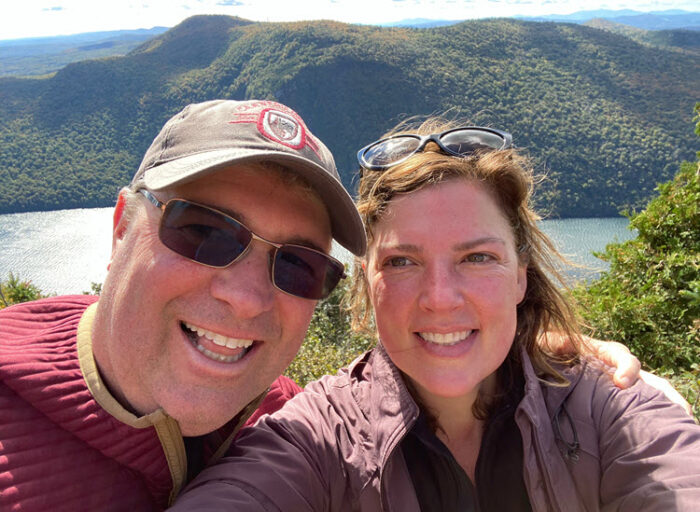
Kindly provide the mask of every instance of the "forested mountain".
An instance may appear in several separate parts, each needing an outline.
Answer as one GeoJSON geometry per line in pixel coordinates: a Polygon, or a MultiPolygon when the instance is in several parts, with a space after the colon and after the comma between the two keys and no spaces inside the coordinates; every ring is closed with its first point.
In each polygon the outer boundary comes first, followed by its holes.
{"type": "Polygon", "coordinates": [[[516,145],[526,149],[553,179],[537,194],[540,205],[561,216],[614,216],[624,206],[641,204],[652,195],[656,183],[670,179],[680,160],[694,158],[696,141],[690,121],[700,86],[700,56],[681,51],[648,47],[620,34],[579,25],[505,20],[470,21],[451,26],[426,29],[368,27],[331,22],[257,23],[226,16],[197,16],[186,21],[122,57],[73,63],[49,78],[0,78],[0,212],[107,205],[114,201],[119,187],[128,183],[142,155],[166,119],[188,103],[216,98],[279,100],[297,110],[333,151],[345,183],[350,186],[355,172],[354,153],[405,116],[447,111],[475,122],[512,131],[516,145]]]}

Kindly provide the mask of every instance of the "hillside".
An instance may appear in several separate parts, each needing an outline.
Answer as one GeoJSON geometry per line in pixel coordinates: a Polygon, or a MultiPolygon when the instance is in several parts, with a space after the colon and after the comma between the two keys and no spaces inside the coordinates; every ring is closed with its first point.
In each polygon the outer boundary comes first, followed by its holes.
{"type": "Polygon", "coordinates": [[[618,33],[626,36],[640,43],[651,46],[656,47],[679,51],[686,51],[700,56],[700,30],[657,30],[653,31],[640,29],[627,25],[616,23],[600,18],[596,18],[584,23],[591,27],[618,33]]]}
{"type": "Polygon", "coordinates": [[[49,78],[1,78],[0,87],[0,212],[107,205],[114,201],[119,186],[128,183],[142,155],[164,121],[186,103],[215,98],[263,98],[279,100],[297,110],[334,153],[345,183],[350,186],[355,169],[354,152],[405,116],[450,110],[452,114],[467,116],[474,122],[511,130],[516,144],[528,150],[554,180],[537,196],[541,205],[562,216],[599,216],[616,214],[623,206],[643,204],[652,194],[656,183],[670,179],[680,160],[693,158],[697,143],[689,125],[700,82],[700,58],[694,54],[642,45],[622,35],[579,25],[499,20],[474,21],[430,29],[380,28],[330,22],[256,23],[225,16],[194,16],[122,57],[73,63],[49,78]]]}
{"type": "Polygon", "coordinates": [[[17,76],[35,76],[51,73],[70,63],[90,59],[126,54],[145,41],[166,31],[166,27],[155,27],[150,29],[127,30],[85,33],[73,35],[7,40],[0,40],[0,76],[12,75],[17,76]]]}

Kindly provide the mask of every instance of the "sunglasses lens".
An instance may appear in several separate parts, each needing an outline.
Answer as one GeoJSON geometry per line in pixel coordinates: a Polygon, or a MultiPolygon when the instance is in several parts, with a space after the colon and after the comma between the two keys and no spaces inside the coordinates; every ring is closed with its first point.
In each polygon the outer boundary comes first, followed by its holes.
{"type": "Polygon", "coordinates": [[[485,150],[502,149],[505,144],[504,138],[496,133],[489,132],[484,130],[463,129],[452,131],[443,135],[440,140],[443,146],[450,152],[456,155],[469,155],[478,150],[485,150]]]}
{"type": "Polygon", "coordinates": [[[172,200],[167,203],[160,226],[159,235],[163,244],[175,252],[187,258],[203,264],[218,267],[223,267],[229,264],[242,254],[252,239],[251,232],[231,218],[213,210],[184,201],[172,200]]]}
{"type": "Polygon", "coordinates": [[[343,266],[338,262],[330,259],[321,253],[300,246],[286,245],[277,250],[274,264],[273,281],[278,288],[290,294],[300,297],[315,300],[325,298],[335,287],[343,275],[343,266]]]}
{"type": "Polygon", "coordinates": [[[363,155],[364,163],[370,167],[375,166],[379,167],[392,165],[416,151],[420,143],[420,139],[410,136],[399,136],[377,143],[366,150],[363,155]]]}
{"type": "MultiPolygon", "coordinates": [[[[164,210],[159,232],[160,239],[165,246],[188,259],[207,265],[217,267],[225,267],[237,259],[246,249],[254,236],[249,230],[234,219],[214,210],[185,201],[176,199],[168,202],[164,210]]],[[[276,250],[273,275],[273,282],[279,289],[296,296],[309,299],[324,299],[335,287],[343,275],[344,269],[340,263],[319,252],[301,246],[285,245],[276,250]]]]}

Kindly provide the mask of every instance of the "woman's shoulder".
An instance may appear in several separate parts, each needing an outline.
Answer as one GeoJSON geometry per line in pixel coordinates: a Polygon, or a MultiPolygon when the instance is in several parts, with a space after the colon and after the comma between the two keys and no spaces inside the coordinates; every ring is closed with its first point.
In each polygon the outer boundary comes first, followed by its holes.
{"type": "MultiPolygon", "coordinates": [[[[692,420],[685,412],[681,406],[670,401],[663,392],[640,379],[633,385],[625,389],[618,388],[614,383],[612,377],[614,369],[594,358],[589,358],[577,364],[565,369],[562,373],[571,384],[566,397],[567,402],[586,410],[585,404],[590,404],[591,415],[603,417],[607,415],[614,419],[624,413],[641,413],[647,410],[656,411],[667,409],[677,411],[679,418],[692,420]]],[[[676,419],[676,413],[671,416],[676,419]]]]}
{"type": "Polygon", "coordinates": [[[558,367],[559,372],[570,384],[563,386],[557,386],[541,380],[537,380],[532,371],[525,370],[530,390],[528,395],[532,397],[534,389],[541,394],[549,416],[554,421],[564,408],[574,421],[582,425],[588,425],[597,432],[605,432],[609,426],[626,424],[626,428],[641,431],[646,429],[650,422],[655,424],[676,426],[700,432],[700,428],[680,405],[673,402],[661,391],[640,380],[627,389],[620,389],[614,383],[612,377],[613,370],[596,359],[589,358],[572,365],[558,367]]]}

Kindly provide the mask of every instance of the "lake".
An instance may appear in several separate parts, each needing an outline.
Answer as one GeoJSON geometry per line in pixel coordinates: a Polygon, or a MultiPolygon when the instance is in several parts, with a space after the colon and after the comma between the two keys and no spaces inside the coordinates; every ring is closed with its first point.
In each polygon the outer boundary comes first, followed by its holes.
{"type": "MultiPolygon", "coordinates": [[[[105,277],[110,256],[111,242],[112,208],[95,208],[0,215],[0,279],[6,280],[10,271],[23,279],[30,280],[46,293],[67,294],[88,291],[92,282],[101,283],[105,277]]],[[[588,219],[542,220],[542,228],[555,242],[560,249],[575,262],[591,269],[587,271],[578,269],[569,273],[575,279],[588,278],[606,268],[606,264],[592,255],[592,251],[602,251],[609,242],[626,240],[634,237],[634,233],[628,230],[628,220],[624,218],[596,218],[588,219]]],[[[350,262],[350,254],[339,246],[334,246],[334,255],[343,261],[350,262]]]]}

